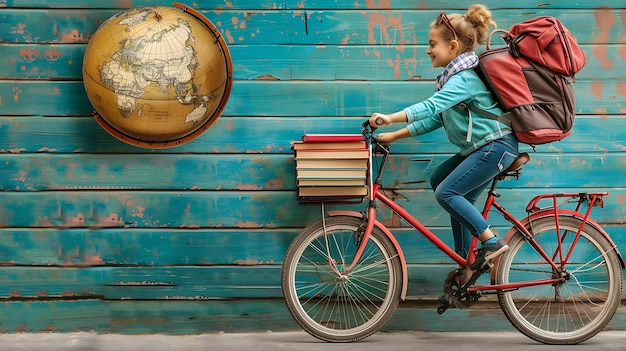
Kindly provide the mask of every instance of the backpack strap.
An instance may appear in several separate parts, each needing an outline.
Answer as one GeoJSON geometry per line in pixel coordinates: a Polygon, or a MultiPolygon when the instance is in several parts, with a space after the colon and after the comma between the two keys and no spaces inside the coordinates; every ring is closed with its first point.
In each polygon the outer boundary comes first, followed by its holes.
{"type": "Polygon", "coordinates": [[[510,112],[503,113],[502,115],[497,115],[489,111],[487,111],[473,105],[469,105],[461,101],[457,106],[463,110],[467,109],[491,119],[495,120],[511,128],[511,116],[510,112]]]}

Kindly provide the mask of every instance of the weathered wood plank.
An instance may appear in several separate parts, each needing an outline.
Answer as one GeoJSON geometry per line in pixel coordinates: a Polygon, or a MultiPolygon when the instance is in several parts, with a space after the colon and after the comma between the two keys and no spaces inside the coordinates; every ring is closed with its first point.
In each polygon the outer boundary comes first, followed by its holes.
{"type": "Polygon", "coordinates": [[[311,216],[309,206],[296,206],[296,196],[294,191],[263,192],[237,191],[194,191],[174,192],[118,191],[43,192],[39,193],[5,192],[1,194],[2,201],[0,219],[3,227],[139,227],[216,228],[267,228],[304,226],[311,216]]]}
{"type": "MultiPolygon", "coordinates": [[[[136,155],[77,154],[73,155],[41,154],[22,155],[18,154],[0,154],[0,164],[5,165],[0,172],[0,190],[20,191],[69,190],[116,190],[120,189],[135,190],[249,190],[253,191],[296,190],[293,155],[289,154],[250,154],[240,155],[218,154],[173,156],[168,154],[136,155]]],[[[621,173],[626,162],[626,155],[618,153],[588,153],[582,154],[536,153],[524,168],[523,176],[517,181],[511,180],[501,183],[501,187],[548,188],[561,186],[602,187],[608,185],[626,187],[626,180],[621,173]]],[[[385,184],[419,189],[430,188],[429,183],[401,185],[418,180],[428,180],[432,171],[450,155],[423,154],[399,155],[391,157],[385,173],[385,184]]]]}
{"type": "MultiPolygon", "coordinates": [[[[360,125],[366,117],[327,117],[322,115],[314,117],[220,117],[212,127],[192,142],[173,148],[156,150],[140,148],[119,141],[111,136],[90,117],[0,117],[0,153],[118,153],[141,154],[157,153],[162,154],[180,153],[223,154],[271,154],[275,153],[292,154],[291,141],[299,140],[304,133],[359,133],[363,130],[360,125]]],[[[565,139],[560,142],[537,146],[537,152],[576,152],[580,153],[597,152],[622,152],[626,146],[626,136],[623,132],[624,120],[623,116],[594,116],[578,115],[574,127],[573,136],[565,139]]],[[[443,129],[415,138],[409,138],[397,141],[392,146],[392,153],[405,154],[454,153],[459,149],[447,141],[443,129]]],[[[390,130],[395,127],[383,127],[379,131],[390,130]]],[[[528,146],[522,145],[521,148],[527,150],[528,146]]]]}
{"type": "MultiPolygon", "coordinates": [[[[385,44],[389,45],[427,43],[427,37],[430,23],[434,21],[440,10],[420,10],[412,11],[408,10],[372,11],[344,11],[312,10],[306,12],[307,20],[307,36],[303,38],[296,36],[299,41],[309,44],[321,43],[328,44],[385,44]]],[[[492,15],[499,28],[508,29],[514,24],[538,16],[551,16],[558,17],[577,39],[581,43],[618,43],[621,28],[616,22],[621,13],[616,9],[600,8],[595,10],[579,9],[531,9],[527,11],[511,10],[493,10],[492,15]]],[[[464,12],[468,5],[464,4],[459,12],[464,12]]]]}
{"type": "MultiPolygon", "coordinates": [[[[234,81],[232,93],[222,115],[227,116],[367,116],[376,111],[396,111],[410,104],[430,97],[435,90],[432,81],[386,81],[374,82],[352,81],[234,81]]],[[[57,116],[90,115],[93,109],[86,96],[83,81],[18,81],[0,81],[0,115],[36,115],[57,116]]],[[[603,81],[579,80],[574,85],[577,101],[577,113],[606,115],[623,113],[626,109],[626,96],[624,83],[619,81],[603,81]]]]}
{"type": "MultiPolygon", "coordinates": [[[[157,150],[161,153],[246,153],[250,154],[267,153],[292,153],[290,141],[301,139],[304,133],[315,131],[331,131],[337,133],[362,131],[360,124],[366,119],[362,118],[311,118],[289,117],[283,118],[265,117],[259,118],[237,117],[220,117],[210,129],[193,142],[173,148],[157,150]]],[[[98,125],[92,117],[57,117],[53,118],[43,117],[0,117],[0,132],[2,143],[1,152],[18,153],[43,152],[78,153],[124,152],[129,153],[156,153],[156,150],[139,148],[119,141],[111,136],[98,125]],[[31,136],[38,135],[37,139],[31,136]]]]}
{"type": "MultiPolygon", "coordinates": [[[[281,11],[267,10],[201,10],[203,14],[218,27],[229,45],[252,44],[364,45],[369,44],[399,45],[427,43],[428,24],[436,18],[440,10],[334,10],[298,10],[281,11]]],[[[3,20],[0,24],[0,41],[15,43],[86,43],[101,23],[120,11],[111,9],[9,9],[4,10],[3,20]]],[[[581,43],[619,43],[621,27],[617,27],[617,19],[620,15],[619,9],[599,8],[595,9],[531,9],[524,11],[506,9],[493,11],[493,16],[500,28],[508,28],[512,25],[532,17],[544,15],[559,17],[581,43]]]]}
{"type": "MultiPolygon", "coordinates": [[[[0,265],[5,266],[88,267],[92,266],[163,267],[183,265],[188,266],[238,266],[242,267],[281,264],[285,253],[293,239],[303,228],[291,228],[271,230],[267,229],[205,229],[199,230],[177,229],[32,229],[0,229],[0,265]]],[[[413,229],[389,227],[402,247],[408,264],[452,264],[449,258],[413,229]]],[[[626,227],[622,225],[609,225],[604,226],[622,252],[626,253],[626,227]]],[[[448,245],[453,246],[451,230],[447,227],[433,227],[432,231],[448,245]]],[[[511,226],[492,226],[496,233],[505,233],[511,226]]]]}
{"type": "MultiPolygon", "coordinates": [[[[319,217],[318,207],[297,204],[295,191],[252,192],[248,191],[191,191],[185,192],[119,191],[90,191],[8,192],[2,193],[0,205],[0,222],[3,227],[56,228],[76,227],[149,228],[269,228],[302,227],[319,217]]],[[[395,190],[397,201],[410,213],[416,213],[425,226],[449,226],[449,220],[445,211],[437,205],[431,192],[420,189],[395,190]]],[[[622,223],[626,222],[625,188],[603,187],[585,189],[589,191],[607,191],[612,194],[606,200],[604,209],[593,211],[593,218],[604,223],[622,223]]],[[[525,204],[535,195],[554,192],[580,192],[582,188],[555,188],[549,189],[502,189],[500,201],[511,213],[521,217],[525,216],[525,204]]],[[[398,223],[397,217],[388,208],[380,208],[380,220],[398,223]]],[[[335,205],[328,208],[336,207],[361,210],[364,205],[335,205]]],[[[493,225],[504,225],[504,220],[494,215],[491,221],[493,225]]]]}
{"type": "MultiPolygon", "coordinates": [[[[224,111],[224,115],[244,115],[283,116],[290,115],[325,116],[368,115],[376,111],[396,111],[405,107],[409,104],[423,100],[431,96],[433,92],[432,82],[353,82],[349,81],[333,82],[271,82],[251,81],[247,82],[237,81],[234,85],[234,91],[224,111]],[[266,103],[269,101],[281,101],[281,104],[273,104],[273,109],[266,103]],[[258,106],[266,106],[260,110],[258,106]],[[300,106],[308,106],[304,110],[300,106]]],[[[574,84],[577,101],[577,114],[619,114],[624,112],[626,95],[622,93],[624,85],[620,82],[597,82],[580,80],[574,84]]],[[[74,91],[74,96],[79,97],[80,91],[74,91]]],[[[0,93],[4,90],[1,84],[0,93]]],[[[44,113],[32,113],[40,115],[44,113]]]]}
{"type": "Polygon", "coordinates": [[[0,333],[20,333],[94,331],[100,333],[138,334],[154,333],[169,334],[195,334],[229,332],[298,330],[295,321],[291,318],[283,301],[278,299],[256,299],[248,300],[240,299],[236,301],[128,301],[78,300],[10,301],[0,302],[0,313],[13,317],[0,319],[0,333]]]}
{"type": "Polygon", "coordinates": [[[82,62],[87,44],[8,44],[4,43],[0,45],[0,49],[3,53],[3,58],[0,62],[0,78],[5,79],[55,79],[82,80],[82,62]]]}
{"type": "Polygon", "coordinates": [[[219,301],[141,301],[105,302],[111,310],[111,332],[126,334],[158,333],[167,334],[193,334],[249,331],[288,330],[298,330],[284,303],[281,299],[235,299],[237,300],[219,301]]]}
{"type": "MultiPolygon", "coordinates": [[[[143,153],[209,153],[213,154],[226,153],[246,153],[250,154],[269,153],[294,153],[291,149],[291,141],[298,140],[306,133],[322,132],[343,133],[358,133],[362,131],[361,123],[365,121],[365,117],[341,117],[337,118],[321,117],[310,118],[302,117],[230,117],[222,116],[207,131],[192,142],[174,148],[155,150],[140,148],[118,141],[101,128],[92,117],[0,117],[0,152],[13,153],[47,152],[54,153],[143,153]]],[[[427,136],[421,139],[435,142],[436,138],[427,136]]]]}
{"type": "MultiPolygon", "coordinates": [[[[387,9],[402,10],[428,9],[437,10],[446,10],[450,12],[457,12],[467,8],[472,3],[465,0],[448,0],[444,2],[423,2],[417,3],[413,0],[375,1],[359,0],[346,2],[334,0],[285,0],[286,8],[323,9],[340,9],[351,10],[374,9],[382,10],[387,9]]],[[[492,9],[547,9],[551,8],[558,9],[570,9],[573,7],[572,3],[566,0],[557,0],[546,3],[541,3],[531,0],[520,0],[513,2],[505,2],[497,0],[481,0],[481,3],[492,9]]],[[[613,7],[618,7],[614,1],[603,1],[580,1],[574,6],[581,9],[586,8],[613,7]]]]}
{"type": "MultiPolygon", "coordinates": [[[[154,334],[179,335],[254,332],[265,332],[296,331],[301,330],[289,313],[283,301],[279,299],[240,299],[236,301],[112,301],[92,300],[12,301],[0,303],[0,314],[13,317],[0,320],[0,333],[24,333],[94,331],[100,333],[131,334],[154,334]]],[[[436,315],[434,303],[413,302],[401,303],[399,308],[383,327],[382,331],[418,330],[434,332],[466,331],[484,331],[484,324],[476,323],[477,319],[489,321],[489,331],[515,331],[500,310],[487,299],[466,310],[451,309],[443,315],[436,315]]],[[[625,323],[626,309],[622,306],[607,328],[614,330],[622,330],[625,323]]],[[[311,336],[306,342],[314,340],[311,336]]]]}
{"type": "MultiPolygon", "coordinates": [[[[285,304],[281,299],[239,299],[235,301],[110,301],[96,300],[6,301],[0,303],[0,313],[12,318],[3,318],[0,322],[0,331],[4,333],[20,333],[93,331],[101,333],[134,334],[151,334],[156,333],[170,335],[208,334],[227,332],[234,333],[240,332],[295,331],[301,330],[289,313],[285,304]]],[[[492,299],[481,299],[474,307],[465,310],[451,309],[443,315],[436,315],[434,303],[410,302],[402,303],[389,321],[383,327],[382,331],[419,330],[437,332],[462,331],[484,331],[484,323],[476,323],[477,319],[489,321],[489,330],[494,331],[515,331],[498,308],[491,303],[492,299]]],[[[626,309],[621,306],[608,328],[614,330],[624,330],[626,309]]]]}
{"type": "Polygon", "coordinates": [[[176,229],[27,229],[19,228],[11,229],[0,229],[0,265],[81,267],[106,265],[113,266],[133,266],[220,265],[249,266],[281,263],[286,249],[294,237],[302,228],[290,228],[278,230],[260,229],[212,229],[208,230],[176,229]]]}
{"type": "Polygon", "coordinates": [[[110,305],[103,301],[99,300],[64,301],[60,300],[54,301],[4,301],[0,302],[0,310],[13,317],[0,319],[0,332],[4,333],[45,332],[63,332],[100,330],[105,331],[111,329],[111,314],[110,305]]]}
{"type": "MultiPolygon", "coordinates": [[[[99,298],[107,300],[207,300],[241,298],[281,298],[281,268],[277,265],[272,266],[239,268],[235,267],[173,267],[169,268],[157,267],[146,268],[120,267],[82,268],[14,267],[0,267],[0,275],[6,283],[0,286],[0,297],[5,298],[35,299],[40,298],[99,298]]],[[[443,282],[448,273],[458,266],[449,264],[412,265],[408,266],[409,284],[407,294],[412,297],[431,298],[441,295],[443,282]]],[[[484,275],[478,284],[488,284],[490,276],[484,275]]]]}
{"type": "MultiPolygon", "coordinates": [[[[364,81],[434,79],[441,72],[441,68],[433,69],[424,45],[387,46],[383,45],[353,45],[349,46],[327,45],[318,46],[296,45],[232,45],[229,49],[233,64],[233,80],[256,80],[275,79],[284,81],[297,80],[366,80],[364,81]]],[[[86,44],[0,44],[0,49],[3,53],[3,59],[0,63],[0,78],[11,79],[49,79],[82,80],[82,63],[86,44]]],[[[576,76],[578,80],[587,79],[606,82],[620,79],[620,75],[626,68],[626,60],[619,59],[622,48],[621,44],[582,45],[588,60],[587,64],[576,76]]]]}
{"type": "MultiPolygon", "coordinates": [[[[19,43],[86,43],[104,21],[122,11],[118,9],[9,9],[3,10],[3,20],[0,24],[0,42],[19,43]]],[[[213,23],[217,25],[229,44],[245,42],[258,43],[279,43],[285,38],[299,35],[305,35],[306,29],[302,11],[267,11],[263,10],[255,11],[204,11],[207,18],[213,23]]]]}
{"type": "MultiPolygon", "coordinates": [[[[109,300],[207,300],[241,298],[281,298],[281,267],[279,263],[270,265],[238,266],[210,266],[138,267],[126,266],[118,267],[110,266],[81,268],[34,266],[20,267],[0,266],[0,276],[4,283],[0,287],[0,298],[27,299],[74,298],[95,298],[109,300]]],[[[431,298],[439,296],[442,292],[442,282],[450,271],[458,266],[447,257],[439,253],[424,264],[408,263],[408,295],[412,297],[431,298]]],[[[489,284],[489,276],[485,275],[479,279],[478,284],[489,284]]],[[[408,252],[416,246],[409,246],[408,252]]],[[[624,244],[624,240],[620,240],[618,244],[624,244]]]]}
{"type": "MultiPolygon", "coordinates": [[[[88,115],[93,109],[85,95],[83,82],[46,82],[24,81],[0,81],[0,98],[3,102],[0,106],[0,114],[5,115],[33,115],[36,110],[47,111],[53,115],[88,115]],[[29,105],[33,106],[30,108],[26,107],[29,105]]],[[[49,113],[42,113],[38,115],[46,115],[49,113]]]]}
{"type": "Polygon", "coordinates": [[[147,299],[177,300],[186,299],[208,300],[212,299],[254,297],[282,297],[280,285],[280,265],[271,266],[235,267],[196,267],[188,266],[166,267],[101,267],[79,268],[17,267],[0,267],[0,276],[5,283],[0,288],[0,296],[18,298],[59,298],[63,297],[100,298],[112,300],[147,299]]]}
{"type": "MultiPolygon", "coordinates": [[[[159,267],[143,268],[123,267],[81,268],[15,267],[0,267],[0,275],[6,283],[0,286],[0,297],[7,298],[35,299],[40,298],[99,298],[107,300],[207,300],[241,298],[282,298],[280,266],[274,266],[240,268],[234,267],[175,267],[167,268],[159,267]]],[[[441,284],[449,272],[457,267],[452,264],[439,264],[435,265],[410,265],[408,270],[409,276],[408,296],[430,298],[438,296],[442,293],[441,284]]],[[[480,279],[482,284],[488,283],[488,275],[480,279]]]]}
{"type": "Polygon", "coordinates": [[[264,155],[256,154],[230,155],[218,154],[173,156],[164,154],[158,155],[107,155],[79,154],[71,156],[37,154],[33,156],[0,154],[0,160],[6,157],[6,166],[0,172],[1,179],[0,190],[26,191],[33,190],[126,189],[145,190],[150,189],[175,190],[295,190],[295,175],[292,157],[288,155],[264,155]]]}
{"type": "Polygon", "coordinates": [[[48,42],[71,43],[87,43],[102,22],[118,12],[117,10],[87,10],[65,9],[61,10],[19,9],[8,8],[3,10],[3,20],[0,24],[0,42],[16,43],[21,42],[25,43],[48,42]]]}
{"type": "MultiPolygon", "coordinates": [[[[371,2],[364,0],[345,2],[334,0],[288,0],[284,1],[264,0],[237,0],[226,2],[219,0],[195,0],[191,6],[198,9],[342,9],[346,10],[375,9],[379,10],[390,9],[402,9],[411,10],[419,8],[424,9],[431,8],[436,10],[445,9],[462,9],[468,6],[466,0],[452,0],[436,4],[422,3],[417,6],[414,0],[394,0],[392,7],[390,2],[385,1],[371,2]]],[[[31,8],[91,8],[92,4],[86,0],[59,0],[52,2],[48,0],[3,0],[4,7],[31,8]]],[[[492,9],[505,8],[509,9],[514,8],[524,9],[533,8],[541,9],[552,8],[570,9],[572,5],[569,0],[556,0],[549,3],[539,3],[533,0],[520,0],[504,4],[501,0],[484,0],[480,2],[492,9]]],[[[155,6],[162,5],[169,6],[172,2],[165,0],[127,0],[122,3],[118,2],[103,2],[98,4],[98,8],[122,8],[144,6],[155,6]]],[[[614,6],[614,1],[583,1],[575,4],[579,8],[588,8],[609,7],[614,6]]]]}
{"type": "MultiPolygon", "coordinates": [[[[222,0],[196,0],[187,5],[199,9],[209,9],[213,10],[228,9],[245,9],[252,10],[256,9],[273,10],[285,9],[286,1],[264,0],[238,0],[226,2],[222,0]]],[[[2,0],[3,7],[30,8],[60,8],[73,9],[82,8],[89,9],[94,7],[93,1],[85,0],[57,0],[53,1],[45,0],[2,0]]],[[[124,9],[132,7],[151,6],[171,6],[173,1],[165,0],[125,0],[123,1],[102,1],[97,4],[97,8],[120,9],[124,9]]],[[[300,8],[295,4],[291,4],[292,8],[300,8]]]]}

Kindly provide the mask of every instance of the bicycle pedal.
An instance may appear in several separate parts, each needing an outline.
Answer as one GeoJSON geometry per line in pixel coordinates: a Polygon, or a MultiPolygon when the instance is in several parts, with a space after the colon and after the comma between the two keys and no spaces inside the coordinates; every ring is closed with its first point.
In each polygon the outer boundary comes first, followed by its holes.
{"type": "Polygon", "coordinates": [[[447,304],[440,304],[437,308],[437,313],[439,314],[443,314],[451,305],[449,303],[447,304]]]}
{"type": "Polygon", "coordinates": [[[482,274],[490,272],[494,265],[493,260],[487,260],[481,265],[477,271],[481,273],[479,274],[482,274]]]}

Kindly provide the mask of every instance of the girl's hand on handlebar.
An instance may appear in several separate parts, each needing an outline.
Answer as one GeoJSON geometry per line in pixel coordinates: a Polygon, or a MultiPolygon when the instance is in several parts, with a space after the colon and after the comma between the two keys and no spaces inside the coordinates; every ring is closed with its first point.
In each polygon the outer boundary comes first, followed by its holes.
{"type": "Polygon", "coordinates": [[[385,114],[377,113],[373,113],[369,119],[369,122],[372,127],[376,128],[381,126],[382,125],[390,125],[392,122],[390,116],[385,114]]]}

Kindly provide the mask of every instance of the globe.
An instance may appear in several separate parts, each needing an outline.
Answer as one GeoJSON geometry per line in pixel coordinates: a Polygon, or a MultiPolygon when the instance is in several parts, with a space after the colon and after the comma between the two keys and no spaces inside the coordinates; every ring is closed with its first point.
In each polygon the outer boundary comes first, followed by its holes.
{"type": "Polygon", "coordinates": [[[127,143],[146,148],[162,148],[180,145],[196,138],[209,128],[218,118],[226,105],[232,84],[232,64],[226,43],[213,24],[197,11],[179,3],[174,3],[173,7],[157,6],[132,8],[117,14],[103,22],[89,41],[83,60],[83,80],[88,99],[94,108],[94,116],[99,125],[116,138],[127,143]]]}

